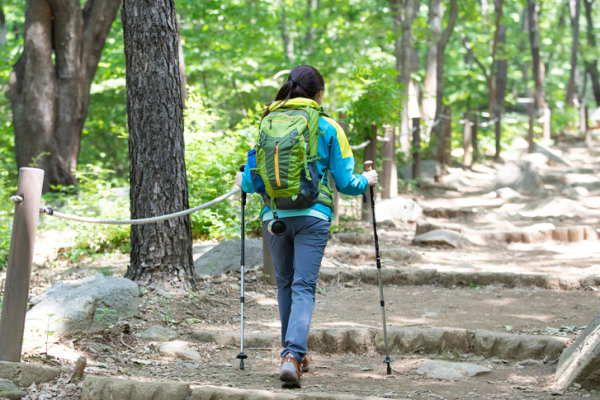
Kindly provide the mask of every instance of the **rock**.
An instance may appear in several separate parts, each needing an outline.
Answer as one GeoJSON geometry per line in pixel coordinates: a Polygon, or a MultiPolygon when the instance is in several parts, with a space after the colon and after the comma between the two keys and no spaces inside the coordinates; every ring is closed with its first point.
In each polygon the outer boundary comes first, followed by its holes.
{"type": "Polygon", "coordinates": [[[456,363],[443,361],[427,360],[416,371],[417,374],[426,376],[433,379],[452,380],[461,380],[466,378],[488,373],[492,371],[490,368],[485,367],[474,364],[464,363],[456,363]]]}
{"type": "Polygon", "coordinates": [[[333,234],[333,237],[343,243],[356,244],[354,245],[369,244],[374,244],[374,239],[372,234],[361,233],[353,231],[347,231],[345,232],[340,232],[333,234]]]}
{"type": "MultiPolygon", "coordinates": [[[[241,239],[222,241],[216,246],[199,257],[194,263],[195,271],[197,275],[219,275],[229,271],[240,270],[241,244],[241,239]]],[[[245,258],[246,268],[263,265],[262,239],[245,239],[245,258]]]]}
{"type": "Polygon", "coordinates": [[[496,190],[497,196],[503,199],[511,201],[519,200],[523,198],[523,196],[518,192],[510,188],[506,187],[504,188],[500,188],[496,190]]]}
{"type": "Polygon", "coordinates": [[[596,189],[596,188],[600,187],[600,178],[594,175],[588,174],[583,174],[569,173],[564,176],[564,182],[569,186],[580,186],[588,188],[596,189]]]}
{"type": "Polygon", "coordinates": [[[7,399],[19,399],[27,395],[27,394],[16,386],[12,381],[5,379],[0,379],[0,398],[7,399]]]}
{"type": "MultiPolygon", "coordinates": [[[[434,182],[435,178],[441,176],[441,164],[434,160],[424,160],[421,164],[421,180],[425,181],[434,182]]],[[[412,180],[412,165],[399,168],[399,171],[402,178],[404,181],[412,180]]]]}
{"type": "Polygon", "coordinates": [[[396,197],[396,198],[380,201],[376,203],[375,209],[375,213],[377,220],[391,220],[395,222],[412,222],[417,221],[424,211],[415,201],[401,197],[396,197]]]}
{"type": "Polygon", "coordinates": [[[443,229],[439,229],[425,233],[421,235],[416,236],[413,240],[413,244],[426,245],[447,245],[456,248],[460,248],[471,243],[460,234],[454,231],[450,230],[443,229]]]}
{"type": "Polygon", "coordinates": [[[189,399],[191,390],[189,384],[181,382],[155,381],[139,381],[127,379],[108,377],[102,377],[89,374],[85,379],[82,386],[81,400],[102,400],[106,399],[115,400],[139,400],[143,399],[164,400],[184,400],[189,399]]]}
{"type": "Polygon", "coordinates": [[[145,330],[141,334],[142,340],[153,341],[161,341],[159,342],[167,341],[174,338],[178,337],[178,333],[172,330],[165,327],[154,325],[145,330]]]}
{"type": "Polygon", "coordinates": [[[487,188],[487,191],[493,191],[501,188],[508,187],[522,194],[531,195],[538,193],[543,187],[543,182],[541,177],[534,166],[529,161],[519,160],[507,162],[497,173],[495,178],[487,188]]]}
{"type": "Polygon", "coordinates": [[[589,209],[572,200],[559,197],[548,197],[529,204],[520,212],[522,216],[531,217],[561,217],[559,216],[572,217],[577,216],[584,217],[590,214],[589,209]]]}
{"type": "Polygon", "coordinates": [[[210,241],[206,242],[202,242],[193,246],[193,255],[194,261],[198,259],[198,258],[218,245],[218,242],[214,241],[210,241]]]}
{"type": "Polygon", "coordinates": [[[190,343],[183,341],[177,340],[175,341],[162,343],[158,348],[159,353],[163,356],[166,357],[180,358],[186,360],[196,361],[200,361],[201,357],[199,353],[195,350],[189,347],[190,343]]]}
{"type": "Polygon", "coordinates": [[[499,231],[515,230],[517,229],[513,224],[507,221],[500,221],[490,224],[476,228],[476,230],[501,230],[499,231]]]}
{"type": "Polygon", "coordinates": [[[529,154],[523,155],[520,159],[520,160],[527,161],[534,165],[535,167],[540,168],[548,167],[549,157],[543,154],[539,153],[531,153],[529,154]]]}
{"type": "Polygon", "coordinates": [[[137,285],[129,279],[117,277],[108,277],[99,273],[80,280],[68,283],[60,281],[51,286],[47,291],[40,295],[31,299],[33,306],[27,314],[27,329],[38,330],[43,333],[48,329],[48,322],[50,322],[49,329],[53,331],[56,336],[69,331],[79,330],[98,329],[116,321],[118,318],[132,316],[137,312],[138,305],[139,289],[137,285]],[[99,319],[98,315],[105,315],[99,319]]]}
{"type": "Polygon", "coordinates": [[[556,389],[563,390],[567,389],[575,383],[579,383],[584,389],[596,389],[600,384],[600,375],[598,372],[600,369],[600,310],[588,325],[584,331],[579,337],[575,343],[565,349],[562,353],[557,364],[556,375],[556,389]]]}
{"type": "Polygon", "coordinates": [[[444,176],[440,179],[442,184],[449,187],[453,188],[457,190],[461,189],[465,187],[471,186],[469,179],[459,174],[450,174],[444,176]]]}
{"type": "Polygon", "coordinates": [[[564,190],[561,194],[562,197],[564,197],[575,200],[581,197],[585,197],[590,195],[589,191],[584,187],[580,186],[573,186],[575,187],[568,188],[564,190]]]}

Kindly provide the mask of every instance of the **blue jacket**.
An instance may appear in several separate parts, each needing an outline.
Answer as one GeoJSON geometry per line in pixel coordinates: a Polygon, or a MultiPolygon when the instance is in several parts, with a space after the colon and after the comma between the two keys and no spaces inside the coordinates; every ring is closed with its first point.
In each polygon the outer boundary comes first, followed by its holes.
{"type": "MultiPolygon", "coordinates": [[[[328,167],[335,184],[336,188],[340,193],[348,195],[362,195],[368,187],[368,181],[364,176],[353,174],[355,162],[347,137],[339,124],[327,117],[320,117],[318,127],[323,134],[318,134],[318,156],[317,167],[319,175],[319,179],[323,179],[323,175],[328,167]]],[[[255,193],[251,177],[250,169],[247,164],[243,174],[242,189],[247,193],[255,193]]],[[[303,98],[296,98],[288,101],[286,105],[304,106],[309,105],[317,109],[318,105],[314,100],[303,98]]],[[[330,208],[321,204],[316,204],[311,208],[326,215],[331,219],[332,213],[330,208]]],[[[299,215],[295,210],[278,210],[279,218],[299,215]]],[[[270,211],[270,207],[265,207],[263,213],[270,211]]],[[[328,181],[329,177],[325,177],[324,183],[328,181]]]]}

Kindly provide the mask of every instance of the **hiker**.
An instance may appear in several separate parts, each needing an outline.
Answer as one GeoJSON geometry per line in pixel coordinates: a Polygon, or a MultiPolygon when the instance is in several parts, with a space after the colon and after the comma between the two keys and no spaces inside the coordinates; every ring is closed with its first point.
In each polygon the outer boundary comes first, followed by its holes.
{"type": "Polygon", "coordinates": [[[314,67],[303,65],[295,68],[290,72],[287,82],[279,89],[274,102],[270,103],[262,116],[256,146],[248,152],[248,160],[244,170],[236,175],[236,183],[245,193],[258,193],[264,198],[265,206],[262,212],[263,230],[272,256],[278,291],[278,302],[281,324],[282,346],[280,379],[284,388],[300,388],[302,373],[308,370],[307,337],[314,307],[316,286],[321,263],[328,238],[333,209],[333,193],[328,181],[330,172],[338,192],[348,195],[361,195],[379,180],[375,170],[358,175],[354,174],[355,161],[344,130],[321,109],[325,86],[324,79],[314,67]]]}

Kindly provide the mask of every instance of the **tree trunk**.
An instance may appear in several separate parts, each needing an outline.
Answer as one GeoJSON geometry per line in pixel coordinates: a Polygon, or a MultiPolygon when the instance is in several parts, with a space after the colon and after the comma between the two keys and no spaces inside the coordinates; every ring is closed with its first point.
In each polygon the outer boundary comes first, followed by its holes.
{"type": "MultiPolygon", "coordinates": [[[[189,208],[187,179],[184,154],[183,119],[183,109],[179,68],[177,24],[174,1],[152,2],[141,0],[123,0],[122,17],[126,61],[127,101],[130,156],[130,197],[132,218],[146,218],[172,213],[189,208]]],[[[166,290],[192,290],[196,287],[192,254],[192,236],[190,218],[186,216],[152,224],[131,226],[131,261],[126,276],[141,285],[155,288],[161,286],[166,290]]]]}
{"type": "Polygon", "coordinates": [[[183,48],[181,32],[179,22],[178,25],[178,49],[179,65],[179,69],[181,85],[181,89],[182,103],[185,110],[188,95],[187,86],[187,78],[185,70],[185,62],[183,48]]]}
{"type": "Polygon", "coordinates": [[[538,0],[528,0],[528,21],[529,35],[532,57],[532,67],[535,86],[534,99],[534,110],[541,114],[544,107],[544,96],[543,85],[544,79],[543,66],[541,61],[540,52],[539,23],[539,12],[540,12],[538,0]]]}
{"type": "Polygon", "coordinates": [[[576,94],[576,83],[577,61],[579,31],[580,4],[581,0],[569,0],[569,6],[571,19],[572,33],[572,41],[570,65],[570,73],[566,95],[566,105],[570,107],[574,107],[574,101],[576,94]]]}
{"type": "Polygon", "coordinates": [[[307,6],[305,22],[307,25],[307,29],[305,39],[305,55],[310,56],[312,52],[312,42],[315,37],[315,28],[312,19],[313,12],[317,12],[319,4],[319,0],[307,0],[307,6]]]}
{"type": "MultiPolygon", "coordinates": [[[[446,28],[437,44],[437,61],[436,84],[436,107],[435,120],[437,121],[442,113],[444,80],[444,70],[445,48],[454,30],[455,25],[458,13],[458,9],[457,0],[450,0],[450,14],[446,28]]],[[[442,142],[442,131],[443,121],[440,121],[434,129],[437,139],[438,144],[442,142]]]]}
{"type": "Polygon", "coordinates": [[[441,0],[430,0],[429,9],[429,18],[428,22],[429,28],[429,32],[425,67],[426,69],[422,92],[422,118],[425,124],[425,129],[424,134],[428,138],[431,131],[430,127],[435,119],[436,113],[437,67],[438,50],[437,43],[439,42],[442,32],[442,20],[443,14],[441,0]]]}
{"type": "Polygon", "coordinates": [[[497,109],[496,114],[497,121],[495,127],[496,150],[495,155],[496,160],[500,160],[501,146],[502,122],[505,105],[505,98],[507,82],[507,75],[508,71],[507,66],[507,60],[505,48],[506,40],[506,26],[502,24],[498,26],[498,51],[497,56],[498,60],[497,64],[496,85],[496,105],[497,109]]]}
{"type": "MultiPolygon", "coordinates": [[[[587,41],[591,50],[594,54],[598,53],[592,15],[592,10],[593,0],[584,0],[585,11],[587,24],[586,35],[587,33],[587,41]]],[[[598,70],[598,63],[596,59],[592,61],[586,61],[586,71],[589,75],[592,82],[592,89],[596,103],[600,108],[600,78],[598,70]]]]}
{"type": "Polygon", "coordinates": [[[285,5],[282,0],[280,4],[281,6],[281,18],[280,27],[283,45],[284,54],[289,64],[293,62],[295,58],[294,53],[294,44],[292,39],[289,34],[289,29],[286,18],[286,10],[285,5]]]}
{"type": "Polygon", "coordinates": [[[51,185],[73,186],[76,182],[73,172],[77,165],[82,132],[90,100],[90,89],[104,45],[120,4],[120,0],[88,0],[82,10],[79,2],[67,2],[56,0],[27,0],[26,7],[24,46],[23,54],[15,64],[9,82],[15,141],[16,160],[19,168],[34,163],[45,170],[43,191],[47,192],[51,185]]]}

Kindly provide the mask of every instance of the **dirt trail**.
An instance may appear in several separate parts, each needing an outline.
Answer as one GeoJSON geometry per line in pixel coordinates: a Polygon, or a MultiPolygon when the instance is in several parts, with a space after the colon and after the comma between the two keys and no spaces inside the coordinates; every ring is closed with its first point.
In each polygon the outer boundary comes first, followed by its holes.
{"type": "MultiPolygon", "coordinates": [[[[436,269],[439,273],[505,273],[553,275],[576,279],[592,277],[567,290],[560,286],[551,290],[529,285],[498,283],[482,285],[466,281],[463,285],[422,283],[418,286],[385,285],[386,307],[390,328],[399,327],[480,329],[505,334],[575,338],[600,307],[600,291],[595,280],[600,274],[600,252],[597,239],[573,242],[550,240],[537,243],[497,242],[455,249],[441,246],[416,246],[411,243],[417,229],[415,223],[381,226],[381,248],[406,250],[402,257],[384,260],[384,270],[436,269]]],[[[237,333],[239,326],[239,279],[234,273],[203,280],[196,296],[182,295],[167,297],[149,292],[141,298],[139,315],[101,332],[76,332],[57,339],[50,347],[50,360],[40,354],[41,350],[25,345],[25,361],[70,366],[80,354],[89,358],[89,374],[156,380],[181,380],[199,384],[281,391],[276,375],[280,349],[267,347],[247,350],[248,358],[246,371],[237,370],[237,347],[197,342],[192,335],[195,330],[237,333]],[[157,351],[158,343],[141,341],[140,332],[152,325],[169,326],[201,354],[200,363],[164,358],[157,351]]],[[[492,398],[539,399],[554,398],[550,392],[555,366],[552,359],[523,362],[488,359],[469,353],[461,354],[453,352],[394,354],[394,374],[386,377],[381,355],[347,352],[332,354],[314,353],[311,372],[307,373],[300,393],[321,392],[392,398],[487,399],[492,398]],[[491,367],[492,373],[458,382],[433,380],[416,374],[416,369],[427,359],[465,361],[491,367]]],[[[574,165],[538,165],[546,193],[542,196],[507,199],[482,191],[502,165],[490,164],[469,170],[450,169],[453,174],[460,174],[471,183],[455,191],[428,189],[418,195],[408,194],[426,210],[422,221],[479,232],[490,223],[521,229],[538,224],[552,224],[555,228],[587,226],[596,231],[600,226],[600,151],[573,145],[554,148],[574,165]],[[559,215],[533,216],[522,211],[539,200],[560,197],[564,190],[576,186],[585,187],[588,193],[572,200],[586,209],[585,215],[559,215]]],[[[375,270],[370,242],[357,243],[333,239],[329,245],[322,268],[323,279],[319,281],[312,329],[355,328],[382,329],[377,285],[367,283],[363,272],[375,270]]],[[[32,294],[40,294],[58,279],[76,279],[100,271],[122,276],[128,262],[128,256],[118,255],[72,264],[56,258],[57,249],[68,245],[76,232],[66,232],[60,244],[53,242],[56,236],[48,233],[39,238],[36,254],[32,294]]],[[[279,333],[276,291],[263,281],[260,271],[251,271],[247,276],[246,326],[249,332],[279,333]]],[[[343,223],[346,230],[368,238],[372,230],[366,223],[343,223]]],[[[600,398],[596,392],[574,390],[563,394],[563,398],[587,397],[600,398]]],[[[205,251],[215,243],[197,243],[196,250],[205,251]]]]}

